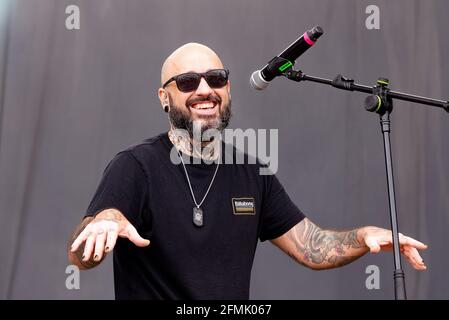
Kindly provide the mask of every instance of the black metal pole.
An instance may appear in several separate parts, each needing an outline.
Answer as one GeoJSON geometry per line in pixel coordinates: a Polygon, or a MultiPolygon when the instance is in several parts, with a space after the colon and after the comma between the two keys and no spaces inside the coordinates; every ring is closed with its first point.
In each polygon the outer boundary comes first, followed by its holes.
{"type": "Polygon", "coordinates": [[[392,231],[393,242],[394,264],[395,268],[394,273],[395,299],[398,300],[406,300],[405,277],[403,269],[402,271],[399,241],[399,232],[397,214],[395,193],[391,146],[390,141],[390,113],[388,112],[380,116],[380,120],[383,137],[384,147],[385,161],[387,177],[388,191],[391,227],[392,231]]]}

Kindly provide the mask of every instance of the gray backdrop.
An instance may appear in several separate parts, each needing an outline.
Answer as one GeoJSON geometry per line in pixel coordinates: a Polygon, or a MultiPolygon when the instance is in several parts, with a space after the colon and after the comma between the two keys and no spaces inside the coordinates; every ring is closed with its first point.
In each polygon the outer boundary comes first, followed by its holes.
{"type": "MultiPolygon", "coordinates": [[[[310,27],[321,24],[326,35],[296,63],[307,73],[331,78],[339,72],[371,85],[380,76],[388,77],[396,90],[449,99],[449,39],[447,35],[449,6],[448,1],[324,0],[191,1],[135,0],[0,0],[0,293],[0,298],[113,299],[112,265],[110,256],[100,267],[81,274],[81,289],[69,291],[65,288],[66,240],[82,216],[106,165],[114,154],[128,145],[167,130],[167,121],[156,96],[161,63],[173,49],[189,41],[202,42],[217,51],[231,72],[234,117],[232,128],[279,128],[279,177],[295,202],[317,224],[330,228],[350,228],[365,225],[389,226],[383,149],[378,117],[363,110],[364,94],[353,94],[310,83],[298,84],[277,78],[265,92],[256,92],[248,86],[249,75],[310,27]],[[81,12],[81,30],[69,31],[65,29],[65,7],[71,4],[79,5],[81,12]],[[365,8],[372,3],[380,7],[380,30],[367,30],[365,8]]],[[[400,223],[400,230],[430,244],[423,256],[429,271],[417,272],[405,265],[408,295],[414,299],[449,298],[447,231],[449,224],[449,174],[446,166],[449,161],[449,114],[440,110],[397,101],[393,115],[392,142],[400,223]]],[[[391,254],[368,255],[344,268],[320,272],[304,269],[268,242],[258,247],[252,275],[251,299],[377,299],[393,297],[391,254]],[[372,263],[380,267],[380,290],[367,290],[365,268],[372,263]]]]}

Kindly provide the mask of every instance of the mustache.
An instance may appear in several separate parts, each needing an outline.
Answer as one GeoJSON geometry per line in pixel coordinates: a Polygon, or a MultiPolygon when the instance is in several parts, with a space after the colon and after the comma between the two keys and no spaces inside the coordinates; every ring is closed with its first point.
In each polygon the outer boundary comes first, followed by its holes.
{"type": "Polygon", "coordinates": [[[221,103],[221,98],[217,96],[211,95],[210,95],[206,97],[197,97],[190,99],[186,102],[186,105],[189,107],[195,103],[201,102],[208,101],[215,103],[221,103]]]}

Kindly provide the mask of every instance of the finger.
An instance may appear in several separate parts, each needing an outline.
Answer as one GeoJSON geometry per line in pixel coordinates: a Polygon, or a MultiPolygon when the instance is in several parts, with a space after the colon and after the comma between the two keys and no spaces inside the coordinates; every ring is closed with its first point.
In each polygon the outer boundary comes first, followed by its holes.
{"type": "Polygon", "coordinates": [[[100,261],[103,256],[106,238],[106,234],[104,229],[100,227],[97,231],[97,235],[95,243],[95,248],[93,260],[96,261],[100,261]]]}
{"type": "Polygon", "coordinates": [[[404,255],[412,266],[414,268],[418,270],[424,270],[427,268],[424,264],[416,248],[411,247],[407,247],[404,251],[404,255]]]}
{"type": "Polygon", "coordinates": [[[91,231],[91,226],[89,225],[84,228],[84,229],[78,236],[74,241],[71,246],[71,252],[73,252],[77,251],[79,247],[88,237],[91,231]]]}
{"type": "Polygon", "coordinates": [[[414,269],[418,269],[418,265],[416,263],[413,259],[408,253],[404,252],[404,255],[407,260],[414,269]]]}
{"type": "Polygon", "coordinates": [[[413,258],[417,265],[426,267],[425,266],[424,261],[416,248],[412,247],[408,247],[404,250],[407,251],[408,251],[409,255],[413,258]]]}
{"type": "Polygon", "coordinates": [[[399,234],[399,241],[401,245],[407,245],[412,246],[418,249],[425,250],[423,249],[427,249],[427,245],[417,240],[407,236],[402,235],[404,234],[399,234]]]}
{"type": "Polygon", "coordinates": [[[112,251],[115,246],[118,235],[118,232],[116,227],[110,227],[108,230],[106,243],[105,252],[107,253],[112,251]]]}
{"type": "Polygon", "coordinates": [[[135,227],[130,224],[127,227],[127,238],[137,246],[140,247],[145,247],[149,245],[150,243],[150,241],[141,237],[135,228],[135,227]]]}
{"type": "Polygon", "coordinates": [[[417,267],[417,263],[416,261],[410,253],[411,252],[407,249],[404,249],[403,252],[403,254],[411,265],[416,269],[417,267]]]}
{"type": "Polygon", "coordinates": [[[374,238],[369,237],[365,240],[365,244],[369,247],[371,253],[378,253],[381,249],[380,245],[378,243],[374,238]]]}
{"type": "Polygon", "coordinates": [[[426,270],[427,268],[426,266],[417,262],[415,258],[414,258],[410,255],[408,255],[407,259],[408,259],[413,268],[417,270],[426,270]]]}
{"type": "Polygon", "coordinates": [[[96,234],[93,232],[91,232],[88,237],[85,244],[82,260],[84,261],[88,261],[90,258],[95,244],[96,234]]]}

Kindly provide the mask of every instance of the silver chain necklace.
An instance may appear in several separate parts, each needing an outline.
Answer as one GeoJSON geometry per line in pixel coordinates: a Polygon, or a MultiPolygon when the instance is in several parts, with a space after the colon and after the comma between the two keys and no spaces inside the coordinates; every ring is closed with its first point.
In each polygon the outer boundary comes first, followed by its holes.
{"type": "Polygon", "coordinates": [[[180,158],[188,183],[192,198],[194,202],[195,206],[193,209],[193,222],[197,227],[201,227],[204,225],[203,210],[199,207],[202,205],[206,198],[212,186],[216,176],[220,163],[220,155],[218,156],[218,160],[216,168],[211,181],[204,196],[199,204],[197,203],[193,190],[186,168],[185,164],[182,157],[179,152],[180,151],[177,151],[178,155],[180,158]]]}

